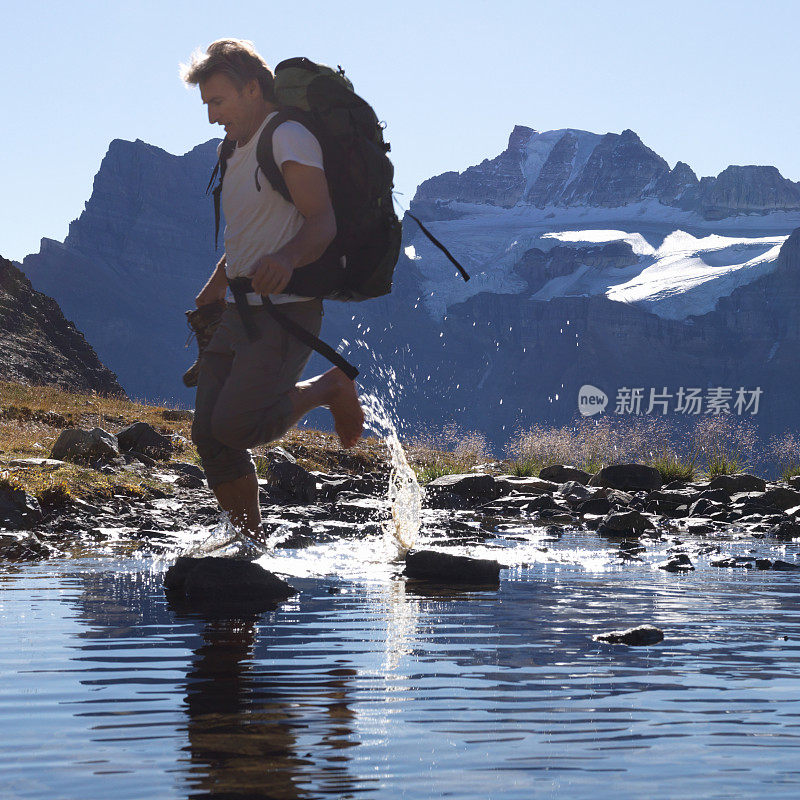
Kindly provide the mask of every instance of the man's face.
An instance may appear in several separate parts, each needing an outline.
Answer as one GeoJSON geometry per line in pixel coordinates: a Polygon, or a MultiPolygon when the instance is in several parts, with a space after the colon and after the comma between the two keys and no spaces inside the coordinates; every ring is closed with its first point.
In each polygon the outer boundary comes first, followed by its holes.
{"type": "Polygon", "coordinates": [[[245,143],[256,131],[260,122],[259,113],[262,103],[260,89],[256,81],[252,81],[244,86],[241,93],[227,76],[222,74],[213,74],[199,85],[202,101],[208,108],[209,123],[222,125],[228,137],[236,140],[240,145],[245,143]]]}

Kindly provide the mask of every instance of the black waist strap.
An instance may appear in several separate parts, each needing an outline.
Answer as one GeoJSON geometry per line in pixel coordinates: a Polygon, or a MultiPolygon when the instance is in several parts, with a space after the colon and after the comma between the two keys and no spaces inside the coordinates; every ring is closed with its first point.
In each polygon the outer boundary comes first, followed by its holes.
{"type": "MultiPolygon", "coordinates": [[[[285,330],[307,346],[319,353],[345,373],[352,381],[360,372],[331,347],[280,311],[272,302],[269,297],[262,295],[265,309],[285,330]]],[[[253,319],[252,306],[248,303],[247,294],[254,292],[250,278],[243,277],[227,280],[233,296],[244,328],[249,340],[253,342],[258,340],[261,334],[253,319]]]]}

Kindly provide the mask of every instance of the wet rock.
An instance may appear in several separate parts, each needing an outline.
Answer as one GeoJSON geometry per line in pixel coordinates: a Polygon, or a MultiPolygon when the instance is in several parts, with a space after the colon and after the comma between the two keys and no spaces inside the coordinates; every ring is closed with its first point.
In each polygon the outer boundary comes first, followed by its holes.
{"type": "Polygon", "coordinates": [[[0,561],[9,562],[31,561],[50,557],[51,549],[37,537],[31,534],[16,535],[4,533],[0,533],[0,561]]]}
{"type": "Polygon", "coordinates": [[[78,463],[108,462],[120,456],[117,440],[115,436],[100,428],[94,428],[88,431],[75,428],[67,428],[61,432],[50,453],[50,458],[78,463]]]}
{"type": "Polygon", "coordinates": [[[465,474],[445,475],[435,479],[428,483],[425,488],[425,493],[435,497],[438,493],[446,492],[457,495],[470,504],[479,504],[497,499],[503,492],[504,486],[499,485],[495,478],[488,474],[476,473],[474,474],[465,474]]]}
{"type": "Polygon", "coordinates": [[[722,504],[701,497],[690,506],[689,511],[689,516],[693,517],[704,516],[709,516],[710,514],[726,510],[722,504]]]}
{"type": "Polygon", "coordinates": [[[367,495],[376,496],[386,496],[388,491],[388,480],[370,476],[342,476],[334,478],[324,477],[319,473],[312,472],[318,483],[317,490],[317,496],[319,500],[334,501],[340,492],[356,492],[367,495]]]}
{"type": "Polygon", "coordinates": [[[718,475],[709,482],[709,488],[714,489],[722,489],[730,495],[742,492],[763,492],[766,487],[766,482],[762,479],[752,475],[744,473],[732,475],[718,475]]]}
{"type": "Polygon", "coordinates": [[[655,528],[652,522],[638,511],[630,510],[629,511],[609,513],[603,520],[597,531],[599,535],[610,537],[624,537],[641,535],[646,530],[655,528]]]}
{"type": "Polygon", "coordinates": [[[787,541],[795,538],[800,537],[800,522],[793,520],[787,519],[781,521],[769,528],[769,535],[774,538],[787,541]]]}
{"type": "Polygon", "coordinates": [[[601,486],[628,491],[636,491],[640,490],[649,491],[660,488],[662,484],[661,475],[657,469],[642,464],[615,464],[603,468],[593,476],[589,482],[589,486],[601,486]]]}
{"type": "Polygon", "coordinates": [[[700,492],[695,501],[701,500],[701,499],[710,501],[721,504],[726,504],[730,502],[730,495],[723,489],[718,488],[714,489],[706,489],[700,492]]]}
{"type": "Polygon", "coordinates": [[[751,556],[729,556],[719,559],[713,560],[710,562],[710,566],[720,568],[732,568],[753,566],[755,558],[751,556]]]}
{"type": "Polygon", "coordinates": [[[167,571],[163,580],[166,592],[180,595],[197,608],[242,608],[251,609],[266,608],[295,594],[296,590],[283,580],[254,563],[248,561],[230,558],[208,557],[201,558],[181,557],[167,571]]]}
{"type": "Polygon", "coordinates": [[[656,490],[648,493],[645,502],[644,509],[649,512],[674,517],[679,517],[686,516],[688,512],[688,507],[691,503],[693,499],[692,494],[687,492],[666,490],[656,490]]]}
{"type": "Polygon", "coordinates": [[[539,478],[559,484],[563,484],[567,482],[576,482],[584,485],[588,483],[592,476],[592,474],[576,468],[572,466],[558,465],[551,465],[542,469],[539,473],[539,478]]]}
{"type": "Polygon", "coordinates": [[[528,495],[522,495],[502,497],[481,506],[477,509],[483,513],[507,515],[518,515],[546,509],[558,509],[563,510],[550,495],[543,494],[534,496],[528,495]]]}
{"type": "Polygon", "coordinates": [[[317,496],[316,480],[312,474],[298,464],[287,461],[277,461],[269,466],[266,475],[266,480],[269,485],[287,493],[290,498],[302,503],[316,503],[317,496]]]}
{"type": "Polygon", "coordinates": [[[576,505],[596,495],[598,490],[590,489],[580,482],[574,481],[568,481],[558,486],[557,493],[564,498],[571,505],[576,505]]]}
{"type": "Polygon", "coordinates": [[[362,522],[387,518],[389,514],[389,505],[387,500],[365,496],[357,495],[353,493],[340,493],[331,511],[332,515],[339,520],[355,522],[362,522]]]}
{"type": "Polygon", "coordinates": [[[444,584],[475,584],[495,585],[499,583],[500,564],[496,561],[487,559],[478,559],[454,555],[437,551],[422,550],[410,551],[406,556],[405,574],[407,577],[444,584]]]}
{"type": "Polygon", "coordinates": [[[574,509],[577,513],[583,516],[588,515],[607,515],[611,510],[612,504],[608,497],[597,496],[588,499],[576,505],[574,509]]]}
{"type": "Polygon", "coordinates": [[[37,500],[23,490],[6,484],[0,486],[0,527],[14,530],[29,529],[41,522],[43,514],[37,500]]]}
{"type": "Polygon", "coordinates": [[[791,562],[787,562],[783,560],[779,559],[775,559],[771,565],[771,569],[778,571],[796,571],[800,570],[800,565],[796,563],[791,562]]]}
{"type": "Polygon", "coordinates": [[[510,475],[501,475],[496,478],[496,483],[500,488],[502,494],[508,494],[514,491],[524,494],[540,494],[547,493],[552,494],[558,488],[558,484],[553,482],[536,477],[521,477],[510,475]]]}
{"type": "Polygon", "coordinates": [[[676,553],[667,560],[658,564],[658,568],[673,573],[680,573],[692,571],[695,569],[688,555],[684,553],[676,553]]]}
{"type": "Polygon", "coordinates": [[[762,493],[759,499],[767,505],[773,506],[784,511],[795,506],[800,505],[800,492],[783,486],[775,486],[762,493]]]}
{"type": "Polygon", "coordinates": [[[714,532],[715,528],[713,521],[705,517],[699,517],[695,518],[691,518],[686,520],[685,524],[687,533],[695,535],[714,532]]]}
{"type": "Polygon", "coordinates": [[[135,451],[155,459],[169,459],[174,449],[171,439],[157,431],[148,423],[141,421],[137,421],[120,430],[117,434],[117,438],[119,449],[124,452],[135,451]]]}
{"type": "Polygon", "coordinates": [[[623,630],[616,630],[605,633],[597,634],[592,637],[594,641],[616,644],[624,644],[630,646],[647,646],[659,643],[664,640],[664,634],[661,629],[651,625],[641,625],[636,627],[623,630]]]}
{"type": "Polygon", "coordinates": [[[568,524],[575,521],[575,517],[564,509],[543,509],[535,513],[536,518],[562,524],[568,524]]]}

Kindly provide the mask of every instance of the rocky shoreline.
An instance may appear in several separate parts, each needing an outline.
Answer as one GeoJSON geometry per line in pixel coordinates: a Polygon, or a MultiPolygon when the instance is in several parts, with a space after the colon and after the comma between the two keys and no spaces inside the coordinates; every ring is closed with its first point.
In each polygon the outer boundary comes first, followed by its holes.
{"type": "MultiPolygon", "coordinates": [[[[489,543],[511,525],[525,524],[556,537],[567,528],[584,528],[617,545],[620,561],[636,560],[648,542],[675,540],[675,551],[661,568],[676,573],[693,570],[692,558],[679,546],[686,538],[702,541],[718,538],[766,538],[782,543],[800,537],[800,477],[771,483],[751,474],[721,475],[710,480],[662,484],[660,473],[650,466],[617,463],[592,475],[565,464],[545,467],[537,478],[479,472],[438,477],[423,488],[422,534],[442,547],[489,543]]],[[[114,435],[100,429],[63,431],[47,459],[20,459],[9,462],[7,470],[54,467],[64,459],[80,461],[103,471],[131,471],[158,481],[165,489],[151,488],[143,498],[119,495],[93,502],[72,497],[58,507],[42,508],[35,498],[7,481],[0,488],[0,560],[8,562],[37,559],[73,552],[174,552],[176,537],[194,527],[214,526],[221,518],[213,495],[205,486],[202,470],[194,464],[166,460],[173,451],[170,440],[143,422],[136,422],[114,435]]],[[[277,447],[258,457],[264,535],[278,548],[300,548],[338,538],[363,537],[381,533],[383,524],[391,519],[388,470],[359,474],[305,470],[284,448],[277,447]]],[[[777,559],[739,557],[718,559],[712,566],[781,570],[800,569],[798,564],[777,559]]]]}

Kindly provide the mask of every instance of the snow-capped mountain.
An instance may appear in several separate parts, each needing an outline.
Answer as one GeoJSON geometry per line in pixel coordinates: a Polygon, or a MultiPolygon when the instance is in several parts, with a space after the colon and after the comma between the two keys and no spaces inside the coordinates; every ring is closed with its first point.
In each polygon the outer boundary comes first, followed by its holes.
{"type": "MultiPolygon", "coordinates": [[[[769,433],[791,425],[800,378],[791,355],[800,343],[794,316],[800,270],[800,241],[788,235],[800,225],[800,186],[782,177],[775,167],[729,167],[715,178],[698,178],[681,162],[672,168],[630,131],[603,135],[569,129],[540,133],[517,125],[504,152],[460,173],[445,173],[421,183],[411,207],[473,275],[467,284],[410,219],[404,224],[404,249],[391,296],[361,304],[327,303],[323,333],[362,369],[362,386],[386,398],[409,428],[454,420],[501,443],[515,428],[536,422],[565,423],[576,414],[579,387],[590,383],[614,398],[620,388],[675,390],[681,387],[762,388],[761,405],[753,419],[769,433]]],[[[44,240],[39,254],[27,257],[23,266],[36,288],[54,296],[133,396],[193,400],[180,384],[180,375],[194,355],[182,347],[187,333],[182,318],[219,255],[213,251],[212,210],[203,192],[216,154],[213,140],[179,157],[142,143],[114,141],[98,172],[92,196],[63,244],[44,240]]],[[[319,370],[328,364],[315,356],[309,368],[319,370]]]]}

